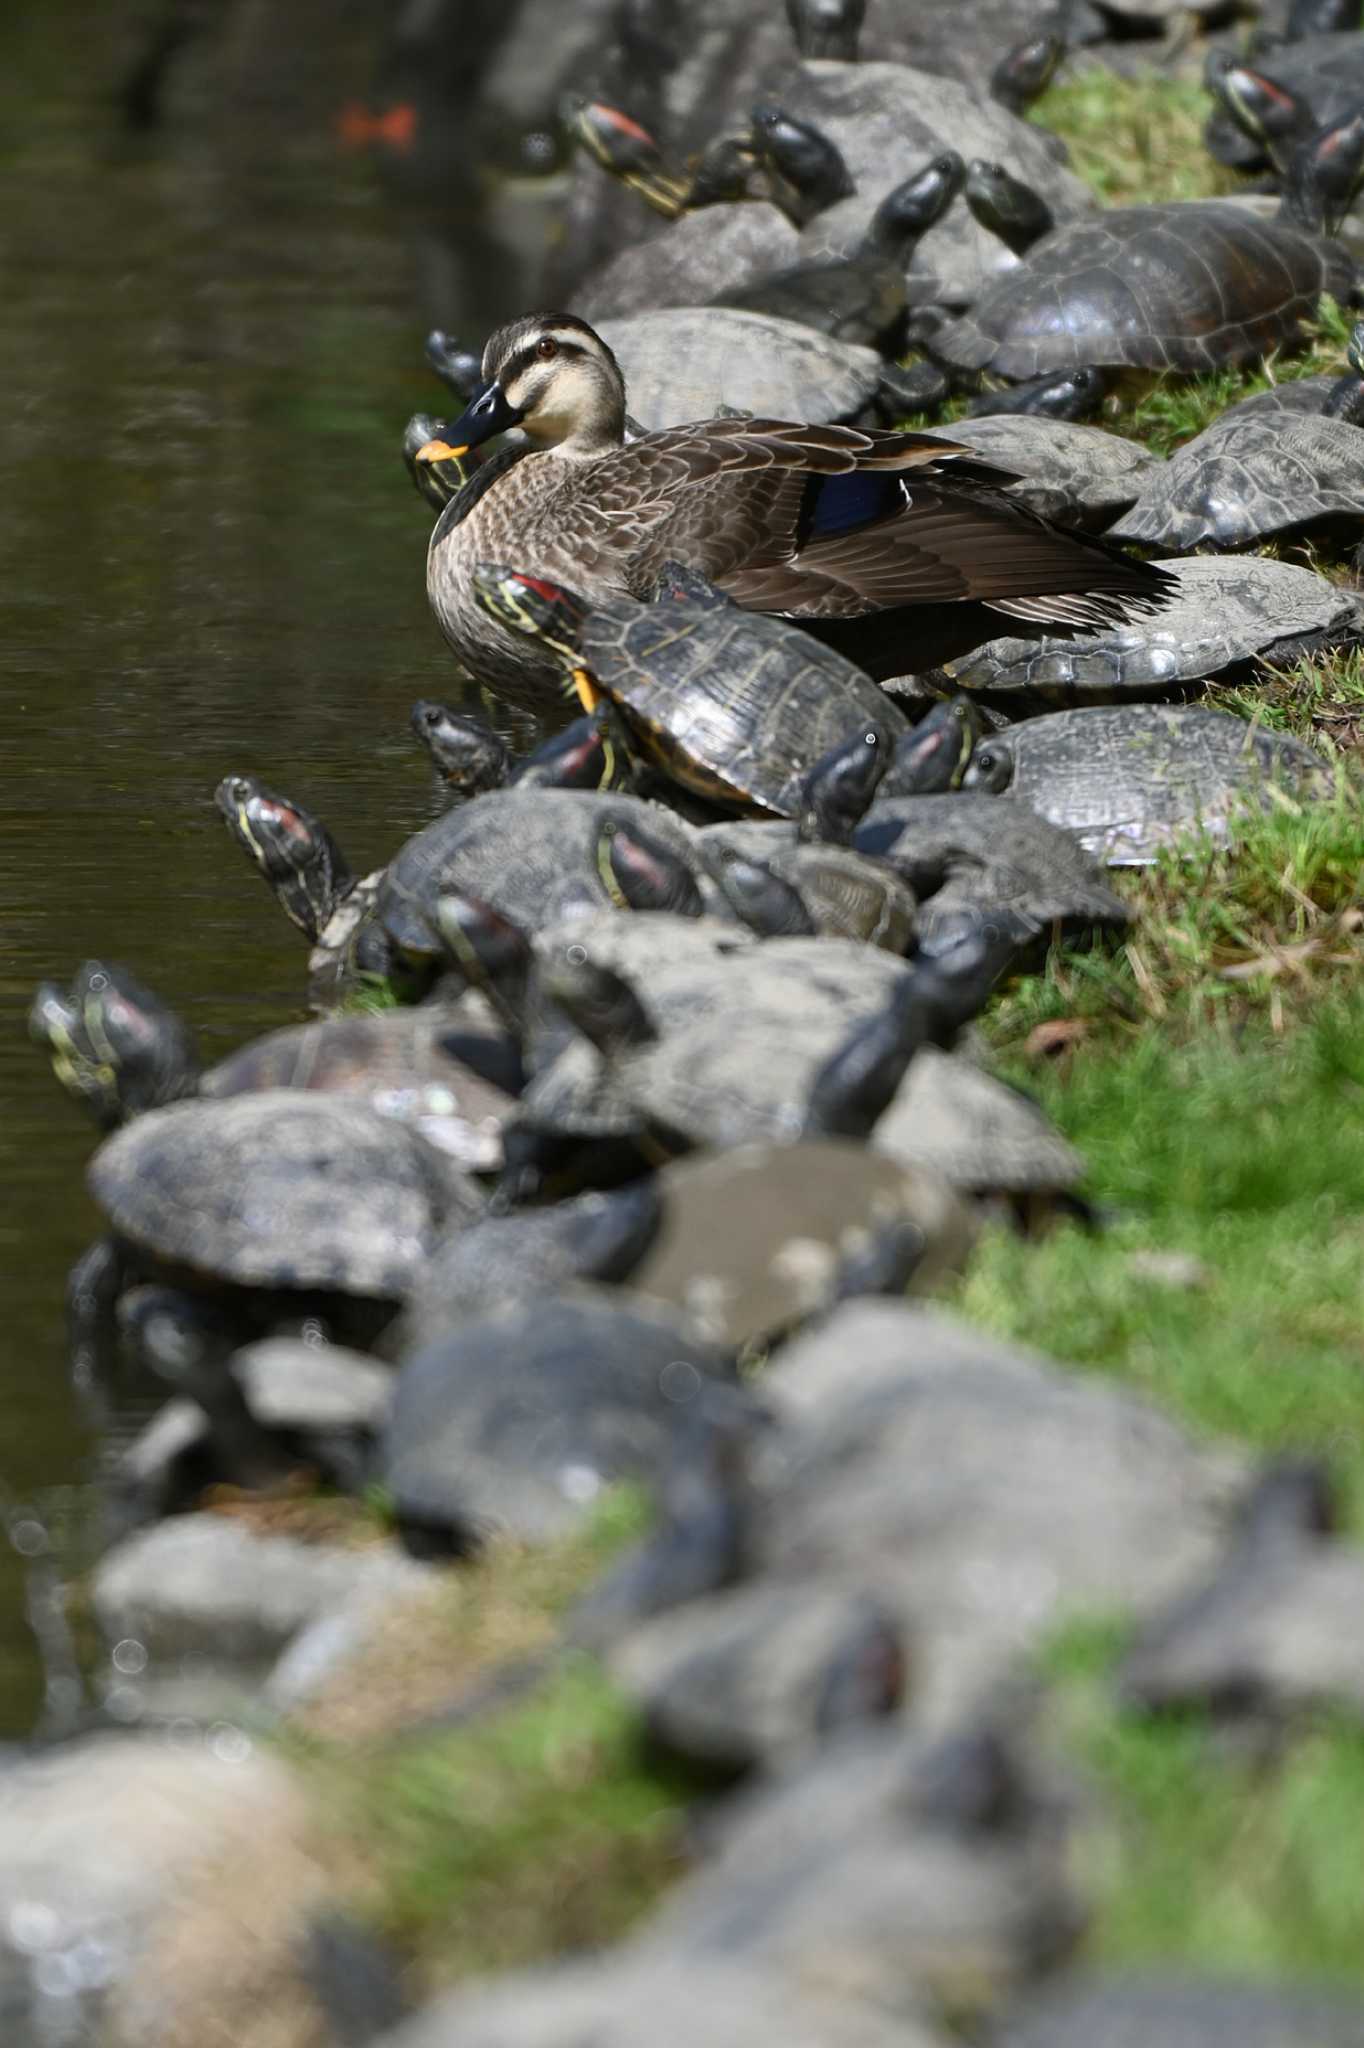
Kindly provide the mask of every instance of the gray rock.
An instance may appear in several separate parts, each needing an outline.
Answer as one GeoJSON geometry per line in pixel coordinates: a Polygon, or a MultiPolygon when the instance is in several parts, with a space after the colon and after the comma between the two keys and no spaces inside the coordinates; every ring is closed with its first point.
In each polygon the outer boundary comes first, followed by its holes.
{"type": "Polygon", "coordinates": [[[1145,1976],[1108,1979],[1097,1977],[1063,1985],[1042,1995],[989,2038],[989,2048],[1357,2048],[1364,2035],[1364,2000],[1323,1988],[1246,1984],[1207,1979],[1145,1976]]]}
{"type": "Polygon", "coordinates": [[[712,1404],[744,1406],[744,1396],[723,1383],[732,1376],[732,1363],[665,1308],[613,1292],[581,1290],[471,1322],[414,1355],[402,1368],[379,1470],[401,1520],[416,1529],[444,1532],[463,1545],[501,1530],[533,1543],[551,1540],[570,1527],[612,1479],[656,1476],[677,1433],[712,1404]]]}
{"type": "Polygon", "coordinates": [[[304,1543],[292,1538],[256,1535],[234,1518],[205,1513],[177,1517],[130,1537],[106,1555],[92,1577],[92,1599],[100,1626],[111,1641],[139,1644],[155,1667],[189,1660],[259,1678],[297,1633],[327,1614],[373,1609],[429,1585],[430,1572],[387,1543],[364,1548],[304,1543]]]}
{"type": "Polygon", "coordinates": [[[664,1218],[658,1237],[631,1278],[631,1287],[685,1311],[714,1342],[735,1350],[774,1338],[831,1303],[843,1263],[861,1254],[883,1233],[908,1225],[917,1231],[921,1243],[911,1282],[915,1292],[923,1292],[963,1264],[973,1238],[972,1223],[950,1189],[934,1172],[878,1158],[861,1145],[831,1141],[787,1146],[751,1145],[675,1162],[658,1176],[664,1218]]]}
{"type": "Polygon", "coordinates": [[[882,1603],[904,1628],[914,1675],[913,1710],[930,1722],[957,1713],[984,1688],[998,1683],[1068,1616],[1099,1611],[1150,1615],[1210,1567],[1218,1551],[1226,1499],[1242,1470],[1235,1457],[1194,1448],[1176,1425],[1128,1394],[1075,1376],[990,1339],[938,1312],[914,1306],[857,1301],[785,1349],[764,1383],[765,1396],[797,1427],[776,1437],[754,1523],[756,1563],[781,1584],[854,1586],[882,1603]]]}
{"type": "Polygon", "coordinates": [[[643,1711],[650,1734],[666,1750],[700,1765],[741,1772],[760,1764],[789,1766],[837,1730],[895,1712],[901,1696],[905,1668],[896,1629],[873,1603],[845,1591],[760,1583],[689,1604],[630,1633],[609,1660],[613,1675],[643,1711]]]}
{"type": "Polygon", "coordinates": [[[252,1856],[264,1831],[304,1806],[290,1773],[278,1759],[260,1752],[242,1729],[221,1725],[171,1741],[122,1735],[87,1738],[25,1759],[0,1771],[0,2002],[7,2044],[103,2040],[99,2017],[103,1998],[120,1980],[136,1973],[140,1951],[163,1913],[172,1906],[189,1871],[208,1859],[252,1856]]]}
{"type": "Polygon", "coordinates": [[[814,1998],[789,1982],[784,1974],[711,1961],[700,1971],[692,1960],[618,1952],[603,1959],[523,1972],[448,1995],[382,2039],[381,2048],[589,2048],[698,2048],[842,2048],[946,2048],[941,2036],[917,2019],[884,2013],[860,1999],[855,1986],[814,1998]]]}
{"type": "Polygon", "coordinates": [[[233,1354],[230,1367],[256,1420],[266,1427],[323,1433],[336,1432],[373,1433],[380,1427],[392,1400],[393,1373],[367,1356],[336,1345],[310,1343],[302,1339],[276,1337],[245,1346],[233,1354]]]}

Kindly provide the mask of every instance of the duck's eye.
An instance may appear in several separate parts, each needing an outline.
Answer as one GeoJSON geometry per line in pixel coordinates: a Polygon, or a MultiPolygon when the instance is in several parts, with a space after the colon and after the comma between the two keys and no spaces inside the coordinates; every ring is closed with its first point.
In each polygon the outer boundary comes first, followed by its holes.
{"type": "Polygon", "coordinates": [[[536,352],[539,359],[548,361],[555,358],[559,352],[559,346],[556,340],[550,337],[545,337],[538,342],[536,352]]]}

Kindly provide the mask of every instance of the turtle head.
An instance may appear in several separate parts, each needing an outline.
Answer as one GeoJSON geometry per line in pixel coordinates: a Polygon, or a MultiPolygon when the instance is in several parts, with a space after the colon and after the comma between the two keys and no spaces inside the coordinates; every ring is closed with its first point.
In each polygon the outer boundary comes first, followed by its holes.
{"type": "Polygon", "coordinates": [[[766,863],[746,855],[737,848],[722,844],[707,851],[706,867],[738,920],[762,937],[815,936],[818,929],[797,889],[766,863]]]}
{"type": "Polygon", "coordinates": [[[431,367],[462,402],[467,403],[477,394],[482,382],[481,356],[441,329],[433,329],[426,338],[425,347],[426,358],[431,367]]]}
{"type": "Polygon", "coordinates": [[[1000,793],[1009,787],[1013,777],[1014,765],[1012,750],[1007,740],[1001,735],[991,735],[977,745],[966,766],[962,786],[985,793],[1000,793]]]}
{"type": "Polygon", "coordinates": [[[460,796],[469,797],[506,784],[510,766],[510,751],[498,733],[480,719],[458,714],[442,703],[421,699],[412,708],[409,721],[414,735],[429,754],[437,773],[460,796]]]}
{"type": "Polygon", "coordinates": [[[517,767],[510,779],[517,785],[587,790],[603,792],[628,785],[634,779],[629,752],[622,734],[619,718],[610,702],[604,699],[592,714],[584,714],[533,751],[517,767]]]}
{"type": "Polygon", "coordinates": [[[1015,253],[1021,254],[1054,225],[1054,217],[1045,200],[1030,186],[1013,175],[1001,164],[978,158],[969,164],[963,185],[968,208],[976,220],[1015,253]]]}
{"type": "Polygon", "coordinates": [[[443,431],[439,422],[430,415],[418,412],[409,419],[402,438],[403,460],[416,489],[433,509],[439,513],[469,479],[478,463],[479,457],[471,451],[442,458],[435,452],[443,431]]]}
{"type": "Polygon", "coordinates": [[[124,968],[99,961],[88,961],[80,968],[67,992],[49,982],[40,985],[28,1016],[31,1035],[47,1048],[55,1075],[103,1129],[112,1129],[130,1117],[194,1092],[201,1067],[185,1022],[124,968]]]}
{"type": "Polygon", "coordinates": [[[786,0],[786,12],[801,58],[853,62],[857,59],[859,36],[866,10],[866,0],[786,0]]]}
{"type": "Polygon", "coordinates": [[[177,1390],[195,1396],[201,1392],[211,1404],[220,1388],[225,1394],[230,1384],[222,1368],[240,1340],[240,1331],[224,1312],[208,1300],[169,1286],[141,1285],[126,1292],[118,1302],[117,1319],[120,1336],[132,1357],[177,1390]]]}
{"type": "Polygon", "coordinates": [[[438,899],[432,913],[433,927],[447,955],[472,987],[485,994],[519,1037],[524,1035],[527,1023],[526,989],[532,961],[530,945],[523,931],[481,899],[459,892],[447,892],[438,899]]]}
{"type": "Polygon", "coordinates": [[[573,940],[558,947],[540,962],[539,976],[540,989],[603,1054],[608,1056],[652,1042],[656,1035],[654,1026],[633,986],[620,973],[591,959],[582,943],[573,940]]]}
{"type": "Polygon", "coordinates": [[[794,188],[809,214],[852,194],[855,188],[845,160],[831,139],[813,125],[797,120],[779,106],[767,102],[756,104],[751,113],[753,147],[763,162],[794,188]]]}
{"type": "Polygon", "coordinates": [[[818,760],[805,778],[798,829],[800,838],[845,845],[873,799],[892,755],[892,742],[886,725],[870,720],[818,760]]]}
{"type": "Polygon", "coordinates": [[[597,869],[610,900],[621,910],[658,911],[691,917],[700,916],[705,906],[692,869],[684,857],[658,837],[616,819],[608,819],[602,827],[597,850],[597,869]]]}
{"type": "Polygon", "coordinates": [[[462,415],[416,453],[416,461],[446,461],[460,457],[495,435],[518,425],[533,444],[572,458],[592,458],[624,445],[626,388],[613,352],[588,324],[568,313],[529,315],[498,330],[487,343],[482,362],[483,381],[462,415]]]}
{"type": "Polygon", "coordinates": [[[964,786],[982,730],[978,709],[966,696],[960,694],[938,705],[896,744],[883,792],[899,796],[943,793],[964,786]]]}
{"type": "Polygon", "coordinates": [[[964,161],[956,152],[946,151],[891,190],[878,206],[867,231],[869,240],[886,253],[908,257],[914,242],[941,217],[962,189],[966,177],[964,161]]]}
{"type": "Polygon", "coordinates": [[[479,563],[472,572],[476,600],[484,611],[501,625],[536,640],[571,666],[579,660],[579,639],[587,608],[574,594],[550,582],[495,563],[479,563]]]}
{"type": "Polygon", "coordinates": [[[332,835],[315,816],[250,776],[228,776],[217,787],[214,800],[234,839],[258,865],[288,917],[314,942],[354,883],[350,870],[332,835]]]}
{"type": "Polygon", "coordinates": [[[1051,82],[1066,52],[1065,36],[1053,30],[1021,42],[1006,53],[990,77],[989,90],[992,96],[1015,114],[1022,115],[1041,95],[1051,82]]]}
{"type": "Polygon", "coordinates": [[[1347,214],[1364,177],[1364,108],[1357,107],[1348,116],[1307,136],[1292,149],[1284,171],[1282,213],[1287,220],[1309,232],[1333,234],[1347,214]]]}
{"type": "Polygon", "coordinates": [[[1207,83],[1236,127],[1276,162],[1281,162],[1287,150],[1310,133],[1314,124],[1308,105],[1289,89],[1252,66],[1223,61],[1210,70],[1207,83]]]}
{"type": "Polygon", "coordinates": [[[569,102],[564,110],[566,127],[573,140],[607,172],[622,179],[662,171],[662,153],[656,140],[644,126],[621,109],[603,101],[583,99],[569,102]]]}

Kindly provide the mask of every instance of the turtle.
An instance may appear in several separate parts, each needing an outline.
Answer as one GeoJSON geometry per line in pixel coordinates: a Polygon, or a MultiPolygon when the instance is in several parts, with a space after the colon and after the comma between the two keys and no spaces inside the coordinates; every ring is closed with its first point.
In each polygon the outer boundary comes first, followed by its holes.
{"type": "MultiPolygon", "coordinates": [[[[1046,132],[1009,112],[985,88],[988,66],[975,71],[971,83],[944,76],[936,56],[917,69],[902,63],[864,62],[855,66],[806,66],[782,87],[785,106],[801,119],[816,124],[840,149],[856,183],[856,194],[822,211],[802,229],[802,259],[848,256],[864,241],[880,195],[942,152],[1006,162],[1041,193],[1059,221],[1092,212],[1097,201],[1081,180],[1056,161],[1046,132]]],[[[915,253],[916,261],[935,282],[937,299],[955,308],[971,304],[993,272],[1012,261],[1000,243],[959,205],[951,207],[926,231],[915,253]]],[[[934,24],[933,44],[941,45],[943,23],[934,24]]],[[[974,8],[954,10],[956,16],[976,13],[974,8]]]]}
{"type": "Polygon", "coordinates": [[[550,1541],[570,1530],[613,1479],[647,1479],[662,1468],[670,1445],[696,1415],[742,1413],[750,1404],[734,1383],[733,1358],[697,1335],[674,1311],[609,1289],[548,1295],[465,1322],[403,1360],[376,1473],[409,1544],[437,1539],[456,1549],[471,1549],[498,1531],[532,1544],[550,1541]]]}
{"type": "Polygon", "coordinates": [[[505,739],[482,719],[457,712],[439,701],[422,699],[413,704],[409,721],[414,736],[426,751],[440,780],[458,797],[468,797],[506,784],[510,777],[513,755],[505,739]]]}
{"type": "Polygon", "coordinates": [[[992,2048],[1155,2048],[1299,2048],[1355,2048],[1364,2030],[1364,2001],[1348,1990],[1306,1984],[1227,1980],[1191,1972],[1127,1972],[1111,1976],[1089,1973],[1066,1976],[1016,2006],[992,2037],[992,2048]]]}
{"type": "Polygon", "coordinates": [[[222,1099],[190,1099],[147,1111],[107,1138],[89,1163],[87,1183],[133,1271],[223,1294],[242,1318],[303,1314],[321,1297],[348,1331],[353,1319],[368,1340],[406,1293],[441,1234],[477,1217],[486,1199],[475,1183],[415,1130],[349,1097],[266,1088],[222,1099]]]}
{"type": "Polygon", "coordinates": [[[625,248],[589,276],[574,293],[575,308],[598,328],[608,319],[641,314],[664,306],[705,305],[719,293],[746,286],[797,264],[801,253],[798,229],[778,207],[767,201],[738,201],[683,213],[665,232],[625,248]]]}
{"type": "Polygon", "coordinates": [[[1058,1209],[1073,1214],[1087,1214],[1077,1192],[1086,1170],[1084,1161],[1031,1098],[987,1071],[965,1055],[927,1046],[918,1049],[888,1107],[877,1121],[870,1140],[873,1149],[911,1168],[932,1172],[973,1202],[1006,1206],[1016,1222],[1029,1227],[1047,1221],[1058,1209]]]}
{"type": "Polygon", "coordinates": [[[265,1034],[204,1071],[191,1032],[180,1017],[123,967],[96,959],[79,968],[68,993],[50,983],[40,986],[30,1014],[30,1032],[48,1046],[57,1076],[106,1131],[147,1110],[194,1095],[214,1100],[265,1089],[298,1089],[355,1097],[382,1114],[412,1123],[444,1151],[470,1168],[495,1170],[501,1163],[500,1127],[523,1080],[518,1053],[505,1034],[470,1007],[346,1014],[265,1034]]]}
{"type": "Polygon", "coordinates": [[[1311,236],[1284,220],[1261,221],[1237,206],[1217,201],[1186,201],[1109,209],[1095,219],[1066,223],[1040,238],[1017,266],[988,284],[968,314],[935,332],[931,348],[950,370],[985,371],[1014,381],[1076,368],[1193,373],[1259,360],[1274,350],[1300,347],[1321,295],[1347,301],[1354,287],[1353,263],[1341,245],[1311,236]]]}
{"type": "Polygon", "coordinates": [[[438,515],[450,500],[469,480],[478,462],[473,450],[461,456],[451,455],[435,461],[416,461],[417,451],[428,444],[439,431],[440,423],[431,415],[419,412],[411,416],[403,432],[401,447],[404,463],[415,489],[438,515]]]}
{"type": "Polygon", "coordinates": [[[1126,704],[1071,709],[1028,720],[981,742],[967,771],[967,785],[1003,792],[1078,836],[1082,845],[1111,865],[1150,862],[1162,846],[1199,827],[1228,837],[1234,811],[1252,803],[1268,808],[1271,788],[1295,797],[1327,795],[1335,785],[1329,763],[1306,743],[1208,708],[1126,704]]]}
{"type": "Polygon", "coordinates": [[[459,713],[434,700],[418,700],[409,718],[414,735],[427,751],[442,782],[460,799],[512,784],[595,790],[633,787],[635,779],[629,749],[607,704],[574,720],[522,757],[515,757],[505,741],[483,719],[459,713]]]}
{"type": "Polygon", "coordinates": [[[774,196],[793,220],[802,225],[821,211],[855,192],[854,180],[836,143],[819,126],[799,120],[773,102],[761,102],[752,109],[752,146],[774,181],[774,196]]]}
{"type": "Polygon", "coordinates": [[[1101,429],[1065,420],[1025,414],[1004,414],[953,422],[951,435],[1003,469],[1016,471],[1018,478],[1008,491],[1046,519],[1092,531],[1102,530],[1139,498],[1143,486],[1158,469],[1157,460],[1145,446],[1101,429]]]}
{"type": "Polygon", "coordinates": [[[1172,554],[1206,546],[1232,548],[1256,546],[1273,537],[1324,524],[1355,532],[1364,518],[1364,430],[1341,419],[1291,411],[1259,412],[1216,420],[1147,477],[1137,501],[1108,529],[1109,534],[1172,554]]]}
{"type": "Polygon", "coordinates": [[[488,1215],[441,1241],[427,1262],[408,1299],[402,1316],[385,1339],[385,1350],[396,1356],[412,1353],[464,1323],[515,1302],[522,1305],[532,1298],[559,1293],[575,1281],[606,1283],[627,1280],[646,1253],[662,1222],[662,1196],[656,1176],[646,1175],[619,1188],[585,1194],[534,1209],[488,1215]]]}
{"type": "MultiPolygon", "coordinates": [[[[1357,20],[1350,30],[1308,34],[1257,54],[1248,79],[1264,82],[1284,105],[1279,135],[1290,137],[1330,125],[1355,109],[1364,93],[1364,47],[1357,20]]],[[[1204,145],[1216,160],[1239,170],[1257,170],[1272,162],[1274,133],[1249,130],[1232,110],[1222,90],[1225,67],[1220,65],[1213,75],[1216,103],[1203,129],[1204,145]]]]}
{"type": "Polygon", "coordinates": [[[866,0],[786,0],[786,12],[799,54],[803,59],[846,62],[855,62],[859,53],[859,40],[866,10],[866,0]]]}
{"type": "Polygon", "coordinates": [[[1213,678],[1230,681],[1249,676],[1255,666],[1287,665],[1306,653],[1359,644],[1364,635],[1364,606],[1357,595],[1300,566],[1259,557],[1196,556],[1167,565],[1177,584],[1176,598],[1158,620],[1146,621],[1140,629],[1115,628],[1062,641],[1003,638],[948,666],[947,672],[962,689],[986,692],[1001,702],[1017,694],[1030,703],[1055,706],[1141,695],[1164,695],[1213,678]]]}
{"type": "MultiPolygon", "coordinates": [[[[903,343],[908,296],[906,274],[917,242],[952,203],[962,186],[964,167],[957,153],[947,150],[892,189],[875,210],[862,244],[847,257],[809,260],[717,293],[711,302],[790,319],[837,339],[861,343],[894,354],[903,343]]],[[[917,298],[931,297],[937,287],[926,277],[917,281],[917,298]]]]}
{"type": "Polygon", "coordinates": [[[1028,38],[1007,51],[990,75],[989,90],[992,97],[1013,114],[1022,117],[1051,84],[1066,53],[1066,37],[1059,27],[1028,38]]]}
{"type": "Polygon", "coordinates": [[[1020,257],[1057,224],[1049,203],[1031,186],[1013,176],[1003,165],[978,157],[968,166],[962,190],[973,217],[1015,255],[1020,257]]]}
{"type": "Polygon", "coordinates": [[[604,101],[583,99],[567,106],[565,125],[572,140],[606,171],[635,193],[653,210],[672,220],[681,210],[685,196],[685,182],[672,173],[654,136],[638,121],[622,109],[604,101]]]}
{"type": "Polygon", "coordinates": [[[1107,393],[1107,380],[1103,372],[1093,367],[1082,366],[1074,370],[1054,373],[1012,385],[989,388],[972,399],[966,409],[966,419],[993,417],[1014,414],[1067,421],[1084,421],[1099,412],[1107,393]]]}
{"type": "Polygon", "coordinates": [[[832,936],[863,941],[901,955],[909,952],[915,935],[917,903],[913,892],[885,864],[857,854],[848,847],[806,843],[775,847],[768,858],[726,843],[722,835],[704,850],[703,858],[724,899],[740,922],[764,937],[832,936]]]}
{"type": "Polygon", "coordinates": [[[890,417],[901,415],[894,374],[874,349],[826,336],[801,323],[723,305],[652,310],[602,322],[597,331],[615,355],[628,389],[633,416],[650,432],[688,421],[747,415],[820,424],[852,420],[871,412],[890,417]]]}
{"type": "Polygon", "coordinates": [[[492,617],[535,638],[556,656],[590,711],[602,693],[620,710],[636,747],[683,787],[715,802],[791,817],[804,811],[807,775],[830,749],[863,727],[877,727],[891,744],[909,730],[905,720],[878,685],[838,654],[782,618],[744,610],[691,571],[665,564],[656,601],[646,604],[622,597],[588,609],[572,593],[491,562],[474,571],[477,598],[492,617]]]}
{"type": "Polygon", "coordinates": [[[1003,940],[1015,932],[1020,950],[1030,937],[1043,946],[1054,932],[1065,938],[1084,936],[1096,931],[1122,932],[1131,915],[1074,836],[1019,805],[1004,814],[995,797],[964,790],[950,795],[875,800],[853,834],[853,848],[888,862],[919,895],[918,934],[920,952],[950,947],[981,924],[998,925],[1003,940]]]}

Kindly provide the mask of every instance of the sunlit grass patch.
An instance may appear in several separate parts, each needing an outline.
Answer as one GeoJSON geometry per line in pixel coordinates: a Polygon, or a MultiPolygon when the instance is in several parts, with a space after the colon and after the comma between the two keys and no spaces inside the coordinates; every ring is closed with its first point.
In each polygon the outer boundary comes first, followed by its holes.
{"type": "Polygon", "coordinates": [[[1234,712],[1271,729],[1285,731],[1321,747],[1328,755],[1346,757],[1364,746],[1364,651],[1352,649],[1303,657],[1290,667],[1270,670],[1265,682],[1228,689],[1214,685],[1205,700],[1210,707],[1234,712]]]}
{"type": "Polygon", "coordinates": [[[1212,103],[1198,80],[1166,77],[1154,71],[1133,77],[1121,77],[1106,67],[1098,66],[1053,85],[1032,110],[1036,123],[1061,135],[1070,147],[1073,169],[1110,206],[1209,196],[1237,189],[1236,175],[1214,161],[1202,146],[1202,130],[1212,103]]]}

